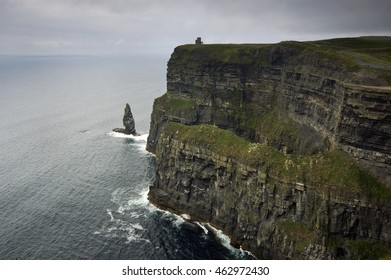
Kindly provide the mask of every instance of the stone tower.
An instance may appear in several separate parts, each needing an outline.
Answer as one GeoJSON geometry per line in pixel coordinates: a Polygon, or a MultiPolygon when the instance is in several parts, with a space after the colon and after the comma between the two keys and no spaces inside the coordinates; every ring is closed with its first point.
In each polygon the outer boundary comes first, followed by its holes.
{"type": "Polygon", "coordinates": [[[195,45],[203,45],[203,42],[201,41],[201,37],[197,37],[197,39],[195,41],[195,45]]]}

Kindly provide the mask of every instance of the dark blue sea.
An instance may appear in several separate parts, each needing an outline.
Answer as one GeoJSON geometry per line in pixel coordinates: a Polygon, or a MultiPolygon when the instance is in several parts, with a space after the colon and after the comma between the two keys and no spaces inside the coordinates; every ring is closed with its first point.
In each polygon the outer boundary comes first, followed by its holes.
{"type": "Polygon", "coordinates": [[[248,254],[229,245],[229,239],[217,231],[212,232],[203,227],[188,223],[184,218],[159,210],[147,201],[147,192],[154,179],[154,155],[147,153],[145,148],[153,100],[165,92],[166,57],[94,57],[84,56],[56,57],[18,57],[2,56],[0,60],[0,259],[224,259],[250,259],[248,254]],[[131,137],[111,132],[112,128],[122,126],[123,111],[126,103],[130,104],[136,123],[136,128],[141,136],[131,137]]]}

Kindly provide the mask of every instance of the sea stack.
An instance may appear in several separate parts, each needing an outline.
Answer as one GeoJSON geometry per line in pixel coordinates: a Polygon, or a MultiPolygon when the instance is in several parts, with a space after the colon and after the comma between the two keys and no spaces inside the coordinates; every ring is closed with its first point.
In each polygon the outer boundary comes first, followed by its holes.
{"type": "Polygon", "coordinates": [[[123,123],[123,124],[125,128],[114,128],[113,131],[116,132],[123,133],[129,135],[137,135],[135,128],[135,122],[132,114],[131,109],[128,103],[127,102],[124,110],[123,123]]]}

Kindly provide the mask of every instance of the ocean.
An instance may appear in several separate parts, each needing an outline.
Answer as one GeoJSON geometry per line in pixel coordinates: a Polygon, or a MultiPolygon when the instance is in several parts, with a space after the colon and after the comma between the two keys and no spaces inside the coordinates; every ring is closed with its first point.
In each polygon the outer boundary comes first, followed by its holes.
{"type": "Polygon", "coordinates": [[[168,57],[25,56],[0,56],[0,259],[40,259],[44,260],[63,259],[250,259],[250,254],[230,246],[228,237],[216,230],[211,231],[202,226],[187,222],[185,218],[157,209],[147,201],[148,188],[153,182],[155,156],[145,151],[153,100],[165,92],[166,84],[165,77],[168,57]],[[112,128],[122,127],[123,111],[126,103],[130,104],[139,136],[128,136],[111,132],[112,128]]]}

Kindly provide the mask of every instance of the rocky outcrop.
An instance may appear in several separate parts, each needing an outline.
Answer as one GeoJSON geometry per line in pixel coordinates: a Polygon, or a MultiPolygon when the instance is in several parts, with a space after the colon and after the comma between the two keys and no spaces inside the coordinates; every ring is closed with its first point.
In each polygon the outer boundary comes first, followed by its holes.
{"type": "Polygon", "coordinates": [[[391,214],[391,88],[386,74],[361,67],[348,58],[308,43],[286,42],[274,45],[210,45],[177,47],[168,62],[167,93],[155,100],[147,146],[147,150],[157,155],[156,182],[150,189],[149,199],[158,206],[190,215],[195,219],[211,223],[231,236],[233,243],[250,251],[260,258],[296,259],[363,258],[389,257],[391,240],[390,220],[391,214]]]}
{"type": "Polygon", "coordinates": [[[137,135],[135,127],[135,122],[132,114],[131,109],[128,103],[127,102],[124,110],[123,123],[123,124],[125,128],[114,128],[113,131],[130,135],[137,135]]]}

